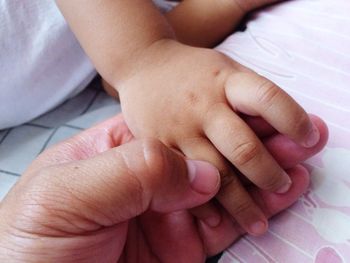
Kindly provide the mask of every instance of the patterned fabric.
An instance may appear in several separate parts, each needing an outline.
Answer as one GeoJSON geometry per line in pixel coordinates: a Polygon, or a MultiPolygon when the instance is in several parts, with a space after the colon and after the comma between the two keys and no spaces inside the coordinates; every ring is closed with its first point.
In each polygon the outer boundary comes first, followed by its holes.
{"type": "Polygon", "coordinates": [[[120,105],[113,99],[106,94],[101,87],[100,80],[96,78],[81,94],[71,99],[52,111],[30,122],[15,128],[0,131],[0,200],[5,196],[8,191],[38,154],[51,145],[63,140],[74,135],[82,130],[91,126],[95,123],[106,119],[120,112],[120,105]]]}
{"type": "Polygon", "coordinates": [[[310,190],[290,209],[282,213],[274,219],[267,234],[259,238],[247,236],[230,248],[221,259],[220,263],[245,262],[281,262],[285,263],[320,262],[336,263],[341,262],[350,262],[350,113],[350,0],[299,0],[289,1],[255,14],[244,32],[235,34],[228,38],[218,49],[241,63],[265,76],[276,83],[285,90],[310,112],[318,115],[325,119],[330,129],[329,143],[325,151],[306,163],[312,165],[312,184],[310,190]]]}

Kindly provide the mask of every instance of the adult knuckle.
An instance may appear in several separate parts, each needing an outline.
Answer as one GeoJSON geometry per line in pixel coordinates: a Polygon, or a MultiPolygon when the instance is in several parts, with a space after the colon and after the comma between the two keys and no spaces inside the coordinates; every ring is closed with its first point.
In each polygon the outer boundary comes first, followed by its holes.
{"type": "MultiPolygon", "coordinates": [[[[147,196],[147,184],[148,178],[151,173],[146,162],[143,150],[145,146],[144,144],[145,140],[144,139],[140,140],[136,140],[135,142],[137,146],[137,151],[133,151],[131,156],[128,152],[121,151],[117,148],[112,149],[111,153],[115,155],[113,159],[117,159],[121,158],[121,162],[118,164],[118,168],[121,172],[121,174],[127,174],[127,183],[124,182],[124,190],[119,195],[120,198],[128,197],[126,193],[132,193],[134,200],[138,201],[134,203],[137,207],[137,211],[144,211],[147,207],[149,203],[147,196]]],[[[109,193],[115,191],[116,185],[120,183],[119,180],[111,181],[109,177],[101,177],[100,180],[105,182],[103,184],[106,188],[102,191],[105,193],[109,193]]],[[[112,211],[113,218],[116,214],[112,211]]],[[[108,162],[111,160],[104,160],[108,162]]]]}
{"type": "Polygon", "coordinates": [[[165,145],[158,140],[154,139],[146,139],[142,141],[143,156],[145,165],[148,172],[148,174],[156,176],[163,173],[166,169],[168,160],[165,150],[165,145]]]}
{"type": "Polygon", "coordinates": [[[246,141],[241,143],[234,147],[231,154],[231,158],[233,162],[236,166],[243,166],[245,165],[254,159],[259,153],[260,152],[260,148],[256,142],[250,141],[246,141]]]}
{"type": "Polygon", "coordinates": [[[132,174],[132,184],[129,185],[133,187],[129,189],[131,193],[132,191],[133,197],[136,201],[137,200],[134,204],[136,204],[135,206],[138,212],[139,211],[145,211],[149,204],[148,192],[146,189],[145,182],[137,175],[133,173],[132,174]]]}

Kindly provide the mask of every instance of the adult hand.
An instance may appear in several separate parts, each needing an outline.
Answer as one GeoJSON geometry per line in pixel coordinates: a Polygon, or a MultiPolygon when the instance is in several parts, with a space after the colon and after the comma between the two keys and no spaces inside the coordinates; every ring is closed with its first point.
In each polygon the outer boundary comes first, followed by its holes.
{"type": "MultiPolygon", "coordinates": [[[[207,254],[211,254],[222,250],[241,234],[239,228],[225,215],[216,227],[210,227],[202,222],[196,222],[187,209],[205,202],[215,195],[218,188],[219,178],[216,170],[207,163],[187,160],[155,141],[136,141],[119,146],[132,138],[120,115],[51,148],[38,157],[3,201],[0,208],[0,261],[5,262],[102,262],[199,262],[203,262],[207,254]]],[[[306,188],[308,181],[308,172],[299,167],[289,171],[294,184],[286,195],[263,192],[254,188],[250,189],[254,197],[269,216],[289,206],[306,188]]],[[[306,149],[303,158],[315,153],[318,149],[306,149]]],[[[322,137],[326,138],[326,133],[319,122],[322,137]]],[[[293,157],[297,163],[300,158],[293,157]]]]}

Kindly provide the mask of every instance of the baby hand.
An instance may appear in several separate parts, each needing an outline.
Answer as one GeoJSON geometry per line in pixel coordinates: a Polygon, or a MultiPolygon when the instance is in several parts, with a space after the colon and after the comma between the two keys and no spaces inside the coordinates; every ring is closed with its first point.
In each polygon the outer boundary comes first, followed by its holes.
{"type": "Polygon", "coordinates": [[[261,189],[284,194],[291,186],[290,178],[266,149],[256,135],[241,118],[240,114],[262,117],[279,132],[289,137],[304,147],[312,147],[318,142],[320,135],[303,109],[287,94],[271,82],[247,69],[218,52],[213,50],[189,47],[172,40],[163,40],[156,42],[141,54],[132,72],[119,83],[118,89],[126,122],[136,138],[157,138],[167,145],[179,150],[190,158],[211,162],[219,169],[222,177],[222,186],[217,198],[221,204],[247,232],[258,235],[266,231],[267,223],[264,215],[240,183],[236,173],[241,173],[261,189]]]}

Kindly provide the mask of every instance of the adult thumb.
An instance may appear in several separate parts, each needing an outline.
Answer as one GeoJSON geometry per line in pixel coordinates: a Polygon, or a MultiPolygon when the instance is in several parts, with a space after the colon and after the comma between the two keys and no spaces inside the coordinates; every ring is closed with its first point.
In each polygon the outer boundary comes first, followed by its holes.
{"type": "Polygon", "coordinates": [[[120,223],[139,215],[148,210],[160,212],[170,212],[194,207],[202,204],[213,198],[219,189],[220,179],[217,169],[210,164],[202,161],[187,160],[179,154],[171,150],[158,141],[149,139],[140,141],[135,141],[110,150],[88,160],[83,160],[44,169],[36,179],[36,191],[41,180],[45,189],[45,200],[51,200],[50,208],[59,211],[84,218],[105,226],[120,223]],[[51,201],[55,200],[54,205],[51,201]]]}

